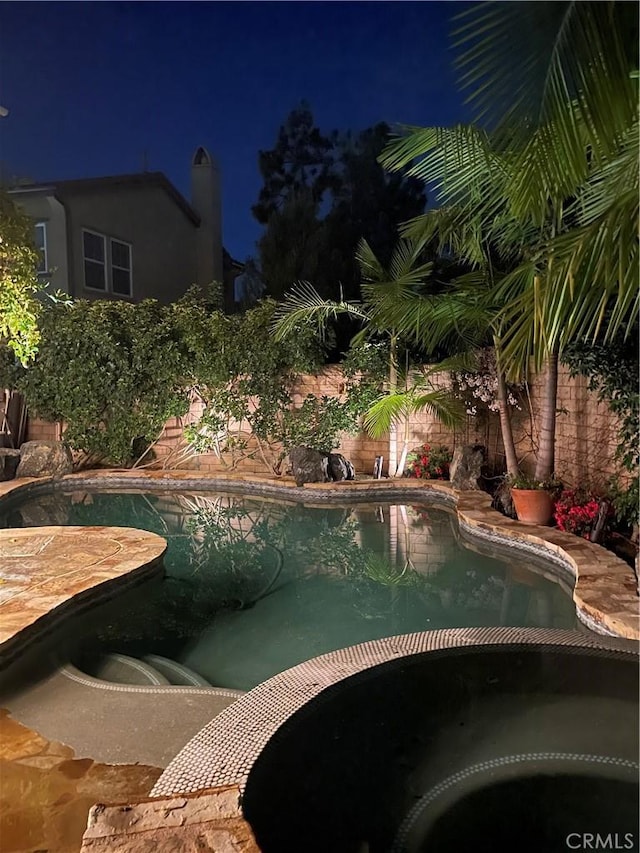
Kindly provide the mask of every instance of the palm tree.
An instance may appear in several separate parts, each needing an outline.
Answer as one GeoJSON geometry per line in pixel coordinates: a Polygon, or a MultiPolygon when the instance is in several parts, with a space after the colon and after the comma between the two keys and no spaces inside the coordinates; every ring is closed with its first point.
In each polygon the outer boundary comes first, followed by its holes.
{"type": "Polygon", "coordinates": [[[377,400],[364,416],[364,427],[375,438],[390,432],[388,469],[390,476],[402,476],[407,455],[409,438],[408,419],[412,412],[426,409],[439,418],[445,425],[453,427],[460,421],[461,413],[457,404],[446,390],[432,387],[427,375],[424,382],[408,387],[406,373],[404,387],[400,388],[399,380],[402,375],[398,362],[398,351],[402,337],[393,325],[388,323],[390,306],[402,303],[414,293],[431,273],[432,264],[423,260],[424,241],[400,240],[394,249],[388,268],[384,267],[375,255],[366,240],[362,238],[355,253],[362,277],[362,302],[325,300],[321,297],[309,282],[299,282],[294,286],[276,312],[275,334],[277,338],[284,337],[302,324],[314,323],[323,336],[329,321],[345,313],[362,323],[362,329],[351,342],[356,345],[369,337],[385,337],[389,344],[389,356],[387,392],[377,400]],[[397,422],[404,422],[403,447],[399,462],[397,456],[397,422]]]}
{"type": "MultiPolygon", "coordinates": [[[[624,3],[480,3],[464,14],[458,36],[463,52],[459,64],[478,118],[490,129],[470,127],[411,129],[387,148],[380,161],[393,170],[412,164],[409,173],[435,185],[439,202],[445,207],[436,214],[453,247],[482,270],[486,241],[515,262],[510,270],[494,279],[491,296],[501,334],[501,362],[511,375],[523,370],[531,357],[538,369],[547,364],[547,399],[543,411],[536,477],[542,479],[552,473],[558,357],[566,345],[575,339],[610,339],[623,328],[628,334],[638,313],[638,164],[637,11],[624,3]]],[[[404,234],[422,234],[430,227],[429,215],[410,223],[404,234]]]]}

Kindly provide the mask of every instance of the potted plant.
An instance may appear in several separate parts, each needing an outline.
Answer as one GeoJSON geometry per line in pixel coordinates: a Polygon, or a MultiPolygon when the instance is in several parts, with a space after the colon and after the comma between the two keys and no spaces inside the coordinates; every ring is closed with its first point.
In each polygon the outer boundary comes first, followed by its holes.
{"type": "Polygon", "coordinates": [[[553,477],[541,480],[519,472],[517,475],[509,480],[512,501],[519,521],[527,524],[548,525],[553,515],[554,500],[562,489],[562,484],[553,477]]]}

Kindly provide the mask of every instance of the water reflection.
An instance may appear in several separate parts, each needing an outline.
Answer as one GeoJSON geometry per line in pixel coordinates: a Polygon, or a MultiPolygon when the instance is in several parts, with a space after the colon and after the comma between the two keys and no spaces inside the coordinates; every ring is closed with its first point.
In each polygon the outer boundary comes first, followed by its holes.
{"type": "Polygon", "coordinates": [[[390,504],[311,507],[272,499],[205,493],[139,493],[76,491],[43,495],[10,505],[0,518],[3,526],[41,526],[49,524],[132,526],[158,533],[169,541],[164,582],[125,594],[96,614],[95,625],[82,642],[90,654],[106,648],[136,655],[154,653],[182,661],[218,684],[244,687],[314,655],[370,639],[432,628],[499,625],[575,626],[573,601],[559,585],[524,567],[521,554],[512,563],[466,548],[460,537],[455,514],[439,508],[390,504]]]}

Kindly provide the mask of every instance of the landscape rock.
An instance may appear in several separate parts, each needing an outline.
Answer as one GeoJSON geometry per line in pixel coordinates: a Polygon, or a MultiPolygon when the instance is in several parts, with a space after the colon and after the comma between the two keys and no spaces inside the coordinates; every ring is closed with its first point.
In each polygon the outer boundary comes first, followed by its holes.
{"type": "Polygon", "coordinates": [[[328,456],[328,471],[330,478],[334,481],[355,480],[355,470],[353,464],[341,454],[330,453],[328,456]]]}
{"type": "Polygon", "coordinates": [[[306,447],[295,447],[290,451],[289,456],[292,474],[298,486],[302,486],[306,483],[321,483],[333,481],[351,480],[355,479],[355,469],[351,462],[341,454],[333,453],[326,453],[306,447]]]}
{"type": "Polygon", "coordinates": [[[296,447],[291,449],[289,456],[292,472],[294,478],[297,486],[303,486],[305,483],[328,482],[330,479],[328,472],[328,454],[306,447],[296,447]]]}
{"type": "Polygon", "coordinates": [[[20,451],[12,448],[0,448],[0,481],[5,481],[13,479],[15,477],[17,468],[20,460],[20,451]]]}
{"type": "Polygon", "coordinates": [[[517,517],[513,503],[510,485],[506,482],[502,482],[498,487],[495,493],[491,504],[493,509],[495,509],[510,518],[516,519],[517,517]]]}
{"type": "Polygon", "coordinates": [[[16,473],[16,478],[35,477],[60,477],[72,472],[73,467],[71,451],[62,441],[29,441],[22,444],[20,451],[20,461],[16,473]]]}
{"type": "Polygon", "coordinates": [[[485,456],[485,448],[481,445],[465,445],[454,450],[449,476],[451,485],[455,488],[461,490],[480,490],[479,480],[481,476],[481,471],[485,456]]]}

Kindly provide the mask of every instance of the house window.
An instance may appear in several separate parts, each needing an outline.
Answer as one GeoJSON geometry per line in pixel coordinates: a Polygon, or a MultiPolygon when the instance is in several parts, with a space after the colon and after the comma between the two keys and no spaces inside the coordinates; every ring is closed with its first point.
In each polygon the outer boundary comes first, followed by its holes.
{"type": "Polygon", "coordinates": [[[82,234],[83,244],[84,278],[86,288],[125,297],[132,297],[132,246],[128,243],[83,228],[82,234]]]}
{"type": "Polygon", "coordinates": [[[132,296],[132,279],[131,246],[128,244],[111,238],[111,288],[113,293],[119,295],[128,296],[132,296]]]}
{"type": "Polygon", "coordinates": [[[39,255],[39,259],[37,267],[37,273],[46,273],[48,270],[47,243],[46,226],[46,222],[38,222],[35,226],[35,248],[39,255]]]}
{"type": "Polygon", "coordinates": [[[84,270],[85,286],[90,289],[106,291],[106,265],[105,236],[85,230],[83,230],[83,248],[84,270]]]}

